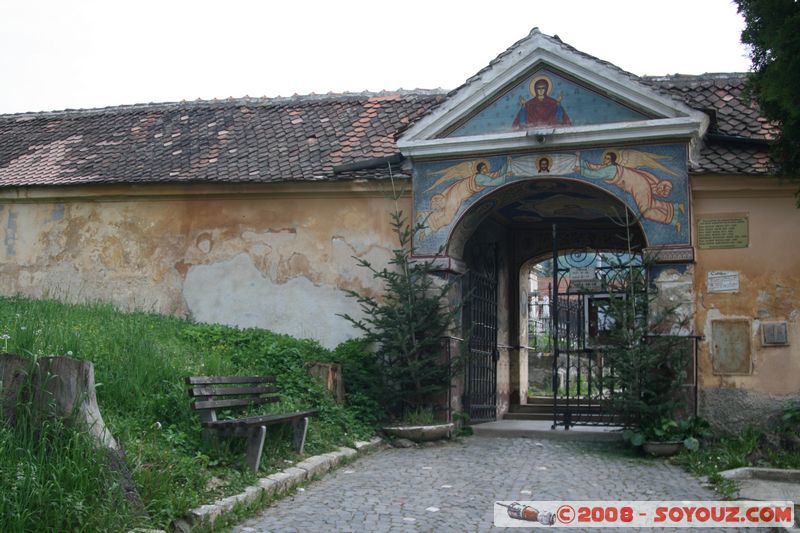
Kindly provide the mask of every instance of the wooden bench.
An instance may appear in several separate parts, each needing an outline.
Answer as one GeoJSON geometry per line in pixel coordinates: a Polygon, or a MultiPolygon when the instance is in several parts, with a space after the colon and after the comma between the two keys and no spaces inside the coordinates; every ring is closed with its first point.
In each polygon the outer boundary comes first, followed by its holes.
{"type": "Polygon", "coordinates": [[[248,438],[246,461],[252,472],[258,472],[266,434],[266,426],[285,423],[291,423],[293,427],[293,449],[299,453],[303,453],[309,417],[318,415],[318,410],[313,410],[219,420],[217,416],[217,409],[240,408],[280,401],[279,388],[275,386],[275,378],[271,376],[230,376],[208,377],[196,376],[186,378],[185,383],[190,386],[189,395],[194,398],[192,409],[198,411],[206,438],[214,434],[225,436],[240,436],[248,438]]]}

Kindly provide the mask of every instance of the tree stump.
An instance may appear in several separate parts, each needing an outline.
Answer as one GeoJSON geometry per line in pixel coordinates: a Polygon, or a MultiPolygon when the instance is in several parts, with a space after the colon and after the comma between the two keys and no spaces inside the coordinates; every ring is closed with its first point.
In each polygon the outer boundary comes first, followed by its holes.
{"type": "Polygon", "coordinates": [[[345,394],[343,378],[340,365],[333,363],[311,362],[308,366],[307,370],[309,374],[319,379],[323,384],[333,395],[337,403],[343,403],[345,394]]]}
{"type": "Polygon", "coordinates": [[[0,354],[0,421],[13,425],[16,423],[17,406],[22,399],[21,396],[23,387],[31,370],[31,361],[15,354],[0,354]]]}
{"type": "Polygon", "coordinates": [[[106,452],[107,467],[119,475],[126,498],[137,513],[145,514],[145,509],[124,459],[124,452],[105,424],[97,402],[93,366],[91,362],[58,356],[40,358],[35,362],[15,354],[0,354],[0,420],[10,424],[16,424],[18,417],[17,407],[23,403],[30,405],[34,425],[40,424],[48,418],[57,417],[64,419],[68,424],[85,429],[98,448],[106,452]]]}

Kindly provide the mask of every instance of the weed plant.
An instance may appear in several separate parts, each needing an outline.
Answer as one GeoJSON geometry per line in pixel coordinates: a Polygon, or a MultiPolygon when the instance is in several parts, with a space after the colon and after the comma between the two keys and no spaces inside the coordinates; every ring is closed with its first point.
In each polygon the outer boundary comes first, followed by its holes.
{"type": "Polygon", "coordinates": [[[792,469],[800,469],[800,403],[791,403],[785,407],[781,417],[776,420],[770,420],[764,428],[747,428],[738,435],[725,435],[706,440],[700,450],[683,452],[674,460],[694,474],[707,477],[721,493],[730,496],[736,491],[732,481],[722,478],[720,472],[731,469],[750,466],[792,469]]]}
{"type": "MultiPolygon", "coordinates": [[[[343,362],[346,378],[360,355],[358,343],[333,352],[311,340],[300,340],[263,330],[191,323],[180,319],[144,313],[121,313],[107,305],[69,305],[47,300],[36,301],[20,298],[0,298],[0,350],[28,356],[67,355],[94,363],[98,403],[106,423],[125,451],[127,463],[150,517],[137,520],[112,488],[116,482],[84,433],[53,421],[43,428],[0,426],[0,523],[4,531],[122,531],[138,526],[163,528],[190,509],[239,490],[256,479],[242,467],[244,439],[225,440],[220,448],[204,446],[198,418],[192,411],[183,378],[189,375],[276,375],[283,400],[264,409],[280,411],[315,408],[321,413],[310,423],[305,453],[316,454],[372,436],[375,421],[380,418],[368,390],[355,386],[347,394],[354,407],[338,405],[320,383],[306,373],[306,364],[313,360],[343,362]]],[[[282,468],[297,458],[290,448],[290,428],[270,427],[261,468],[265,473],[282,468]]]]}

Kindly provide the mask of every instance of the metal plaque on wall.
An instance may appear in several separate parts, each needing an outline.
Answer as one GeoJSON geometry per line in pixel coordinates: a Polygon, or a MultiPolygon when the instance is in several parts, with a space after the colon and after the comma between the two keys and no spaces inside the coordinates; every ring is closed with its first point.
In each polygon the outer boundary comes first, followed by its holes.
{"type": "Polygon", "coordinates": [[[706,215],[698,217],[697,226],[697,247],[703,249],[718,249],[747,248],[749,244],[749,227],[747,214],[735,214],[733,215],[706,215]]]}

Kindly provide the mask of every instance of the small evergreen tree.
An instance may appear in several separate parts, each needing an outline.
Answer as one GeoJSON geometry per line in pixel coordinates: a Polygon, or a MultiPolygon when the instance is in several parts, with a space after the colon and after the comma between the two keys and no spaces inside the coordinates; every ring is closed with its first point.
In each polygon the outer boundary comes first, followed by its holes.
{"type": "Polygon", "coordinates": [[[381,384],[383,406],[392,417],[399,418],[409,413],[432,408],[439,397],[449,389],[454,360],[448,361],[443,349],[443,338],[447,333],[458,308],[449,304],[447,298],[455,280],[445,280],[437,276],[432,261],[412,260],[411,238],[414,233],[426,229],[422,222],[411,226],[401,211],[396,208],[391,214],[391,225],[398,242],[387,268],[376,268],[367,260],[356,258],[358,265],[369,270],[384,287],[382,297],[378,298],[348,291],[349,295],[357,299],[364,316],[360,321],[346,314],[340,315],[364,333],[365,340],[372,344],[377,362],[378,375],[374,377],[381,384]]]}
{"type": "Polygon", "coordinates": [[[603,350],[604,363],[612,372],[603,376],[603,387],[614,392],[611,396],[609,407],[621,420],[623,426],[641,437],[665,420],[672,421],[686,404],[680,393],[692,352],[693,338],[676,334],[687,326],[688,318],[680,315],[676,306],[655,306],[657,297],[645,274],[650,262],[646,258],[643,265],[624,264],[616,266],[617,275],[610,283],[609,292],[613,294],[605,311],[611,327],[603,350]]]}

